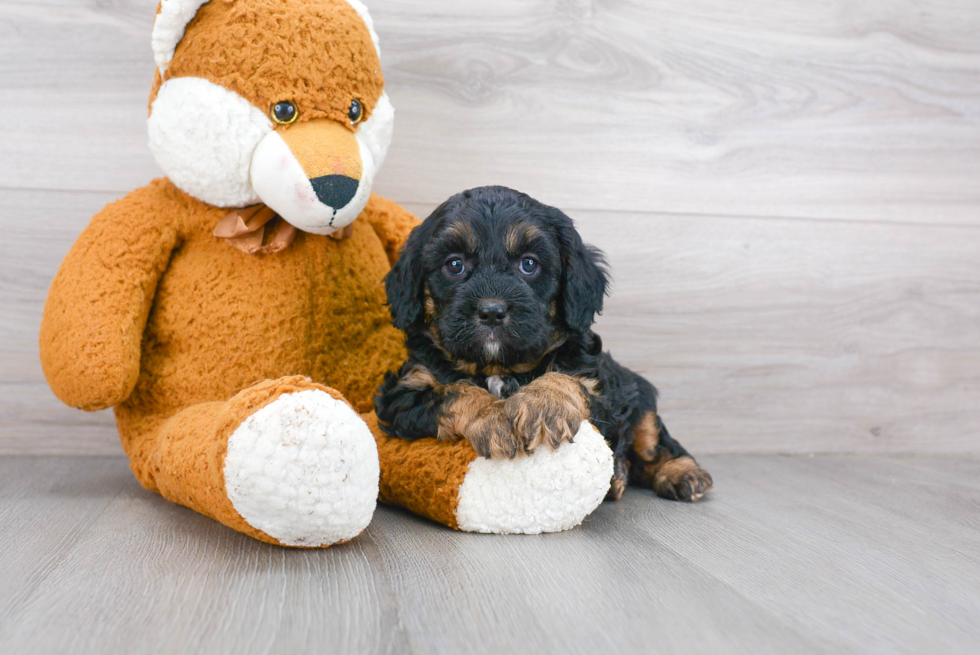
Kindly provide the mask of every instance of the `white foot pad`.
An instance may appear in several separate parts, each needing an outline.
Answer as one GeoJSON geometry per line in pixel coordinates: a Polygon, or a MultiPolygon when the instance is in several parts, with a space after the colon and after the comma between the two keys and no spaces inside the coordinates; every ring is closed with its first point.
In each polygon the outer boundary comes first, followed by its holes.
{"type": "Polygon", "coordinates": [[[575,527],[602,502],[609,488],[613,470],[613,455],[600,433],[590,423],[584,422],[572,443],[564,444],[555,452],[539,447],[531,456],[508,460],[492,460],[479,457],[472,462],[460,488],[456,517],[459,530],[502,534],[556,532],[575,527]]]}
{"type": "Polygon", "coordinates": [[[364,530],[372,518],[378,496],[379,464],[376,443],[366,424],[348,405],[319,390],[307,390],[283,395],[248,418],[229,437],[224,472],[227,494],[235,509],[247,523],[286,545],[314,547],[328,545],[353,538],[364,530]]]}

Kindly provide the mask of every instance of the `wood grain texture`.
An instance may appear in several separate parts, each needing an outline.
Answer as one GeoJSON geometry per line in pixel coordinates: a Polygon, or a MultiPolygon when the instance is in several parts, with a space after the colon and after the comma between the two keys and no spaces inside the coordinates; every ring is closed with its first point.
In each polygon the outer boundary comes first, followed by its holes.
{"type": "Polygon", "coordinates": [[[975,653],[980,646],[980,561],[975,546],[980,536],[980,460],[946,458],[717,456],[701,458],[719,484],[703,503],[688,505],[653,498],[649,492],[631,489],[619,503],[605,503],[578,529],[553,535],[497,536],[456,533],[401,511],[380,507],[367,532],[347,545],[324,550],[289,550],[258,543],[139,488],[122,458],[0,458],[0,651],[41,653],[276,653],[299,652],[364,653],[713,653],[975,653]]]}
{"type": "Polygon", "coordinates": [[[38,335],[45,296],[61,260],[92,215],[121,194],[98,192],[16,191],[0,189],[0,204],[8,210],[3,219],[5,238],[0,241],[0,454],[23,453],[40,454],[118,455],[122,453],[112,411],[87,413],[67,407],[54,396],[44,379],[39,362],[38,335]]]}
{"type": "MultiPolygon", "coordinates": [[[[390,95],[399,111],[395,141],[375,189],[424,214],[447,195],[472,185],[506,183],[570,211],[589,240],[607,250],[617,282],[599,330],[618,358],[649,376],[661,388],[665,417],[680,440],[696,452],[980,452],[978,354],[980,203],[980,6],[969,0],[804,3],[752,0],[733,9],[713,0],[686,3],[589,0],[507,0],[491,3],[436,0],[425,4],[372,0],[390,95]]],[[[0,363],[0,453],[118,454],[111,413],[87,415],[62,407],[46,388],[37,361],[37,330],[48,284],[73,239],[100,207],[160,174],[146,146],[146,101],[153,65],[148,36],[157,0],[45,0],[41,2],[0,1],[0,121],[11,127],[0,141],[0,363]]]]}
{"type": "Polygon", "coordinates": [[[696,452],[979,452],[980,436],[980,236],[974,228],[772,219],[750,219],[581,212],[577,214],[583,237],[608,251],[614,276],[613,293],[596,329],[612,352],[625,364],[647,375],[661,390],[661,413],[674,436],[696,452]]]}
{"type": "Polygon", "coordinates": [[[392,98],[399,110],[400,130],[381,183],[389,194],[404,201],[435,202],[462,188],[490,183],[505,183],[569,208],[954,223],[977,225],[980,169],[980,6],[970,0],[917,3],[914,7],[901,0],[811,2],[751,0],[730,6],[716,0],[555,1],[472,3],[441,0],[426,4],[424,17],[413,3],[375,3],[392,98]]]}
{"type": "Polygon", "coordinates": [[[0,627],[6,625],[10,613],[15,611],[61,562],[65,554],[110,505],[123,489],[132,487],[133,478],[123,460],[116,458],[53,459],[0,459],[0,532],[2,543],[0,552],[0,627]]]}
{"type": "MultiPolygon", "coordinates": [[[[726,452],[866,452],[975,453],[980,451],[980,429],[976,420],[980,381],[980,243],[974,228],[868,223],[591,212],[572,212],[585,239],[608,252],[614,280],[613,291],[596,329],[617,359],[651,379],[661,389],[661,412],[675,436],[695,454],[726,452]]],[[[67,215],[78,204],[102,202],[105,194],[48,194],[44,211],[31,224],[50,237],[10,254],[13,269],[46,266],[47,276],[23,272],[0,282],[0,304],[10,308],[0,326],[6,357],[2,370],[7,391],[0,419],[0,453],[116,454],[119,446],[110,414],[87,415],[60,405],[44,384],[37,361],[36,326],[49,280],[70,240],[67,215]]],[[[0,192],[9,206],[31,199],[37,192],[0,192]]],[[[409,204],[409,208],[424,216],[431,207],[409,204]]]]}
{"type": "MultiPolygon", "coordinates": [[[[435,0],[424,4],[377,0],[370,4],[380,34],[388,88],[399,113],[399,127],[390,160],[378,183],[381,191],[402,201],[437,202],[459,189],[486,183],[508,183],[568,207],[719,214],[795,216],[977,224],[980,135],[980,10],[972,0],[932,0],[912,6],[901,0],[820,3],[748,1],[732,9],[715,0],[681,3],[664,1],[516,0],[488,3],[435,0]]],[[[156,0],[86,1],[50,0],[0,3],[0,119],[19,128],[6,133],[5,157],[0,157],[0,187],[128,191],[158,172],[145,146],[145,103],[153,71],[148,36],[156,0]]]]}

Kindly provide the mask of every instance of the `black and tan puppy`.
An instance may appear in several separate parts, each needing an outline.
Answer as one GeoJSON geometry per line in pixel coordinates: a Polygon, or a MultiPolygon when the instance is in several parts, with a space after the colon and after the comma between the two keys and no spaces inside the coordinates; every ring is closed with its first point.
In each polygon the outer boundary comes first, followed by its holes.
{"type": "Polygon", "coordinates": [[[617,364],[602,348],[600,338],[590,329],[603,303],[608,281],[601,252],[584,244],[565,213],[503,186],[468,190],[447,200],[410,235],[400,258],[385,280],[393,323],[405,332],[410,357],[397,374],[389,373],[375,398],[381,427],[392,436],[410,440],[434,436],[442,440],[468,439],[478,454],[487,457],[514,457],[540,447],[555,448],[574,437],[582,420],[589,419],[610,443],[616,458],[609,498],[619,499],[628,482],[653,489],[661,497],[696,501],[713,486],[711,476],[670,436],[656,411],[657,392],[647,380],[617,364]]]}

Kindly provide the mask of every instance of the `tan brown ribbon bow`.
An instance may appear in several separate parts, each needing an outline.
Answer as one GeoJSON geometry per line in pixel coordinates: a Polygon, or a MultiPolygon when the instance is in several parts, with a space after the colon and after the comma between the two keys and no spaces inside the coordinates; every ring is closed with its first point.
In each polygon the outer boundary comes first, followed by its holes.
{"type": "MultiPolygon", "coordinates": [[[[263,204],[260,204],[232,211],[223,218],[214,229],[214,237],[226,239],[230,245],[244,253],[252,255],[277,253],[287,248],[294,241],[297,229],[277,215],[274,210],[263,204]]],[[[336,240],[344,240],[353,235],[354,228],[352,224],[328,236],[336,240]]]]}

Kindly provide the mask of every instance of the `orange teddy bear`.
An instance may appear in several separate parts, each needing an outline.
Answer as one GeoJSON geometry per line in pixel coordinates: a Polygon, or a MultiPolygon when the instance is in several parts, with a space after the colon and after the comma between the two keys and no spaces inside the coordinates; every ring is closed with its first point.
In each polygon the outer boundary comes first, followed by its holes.
{"type": "Polygon", "coordinates": [[[151,38],[158,68],[150,99],[150,147],[166,175],[103,209],[78,238],[54,279],[45,308],[40,335],[42,367],[53,390],[65,403],[88,411],[114,406],[121,440],[142,486],[263,541],[290,546],[326,546],[352,539],[368,525],[379,497],[459,529],[500,532],[542,532],[575,526],[603,500],[611,475],[611,454],[596,431],[586,424],[573,445],[509,462],[479,459],[468,444],[386,439],[378,430],[371,399],[384,374],[404,361],[403,337],[391,324],[381,283],[417,220],[396,204],[370,193],[391,139],[394,111],[384,91],[376,36],[366,8],[357,0],[162,0],[151,38]]]}

